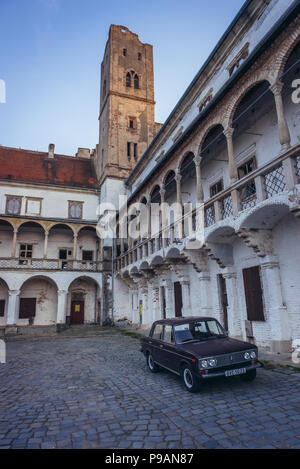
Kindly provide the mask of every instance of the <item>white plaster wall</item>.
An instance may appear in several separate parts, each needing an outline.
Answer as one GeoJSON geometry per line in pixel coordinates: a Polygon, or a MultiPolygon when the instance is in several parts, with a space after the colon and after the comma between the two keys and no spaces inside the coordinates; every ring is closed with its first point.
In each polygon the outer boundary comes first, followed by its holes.
{"type": "Polygon", "coordinates": [[[6,195],[22,196],[21,215],[26,215],[26,197],[31,197],[42,198],[42,206],[41,217],[57,218],[68,218],[68,200],[83,202],[83,220],[97,220],[98,195],[94,192],[90,191],[85,191],[84,189],[70,190],[67,188],[48,188],[45,186],[31,186],[27,184],[4,183],[0,182],[0,213],[5,215],[6,203],[6,195]]]}
{"type": "MultiPolygon", "coordinates": [[[[56,324],[57,310],[57,296],[56,287],[47,280],[39,279],[34,279],[26,282],[21,289],[20,298],[36,298],[36,314],[34,320],[34,325],[52,325],[56,324]]],[[[17,325],[28,325],[28,319],[22,319],[18,318],[17,325]]]]}
{"type": "Polygon", "coordinates": [[[0,230],[0,257],[10,257],[10,256],[12,252],[13,230],[12,229],[8,231],[6,231],[0,230]]]}
{"type": "Polygon", "coordinates": [[[126,318],[134,322],[135,318],[132,318],[132,294],[129,289],[127,285],[121,280],[118,278],[114,278],[114,287],[115,291],[114,300],[114,315],[115,319],[121,319],[126,318]]]}

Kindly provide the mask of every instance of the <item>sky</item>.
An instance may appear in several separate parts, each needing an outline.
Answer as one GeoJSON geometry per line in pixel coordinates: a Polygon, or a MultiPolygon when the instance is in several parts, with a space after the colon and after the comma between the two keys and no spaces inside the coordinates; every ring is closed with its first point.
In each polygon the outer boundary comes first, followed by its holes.
{"type": "Polygon", "coordinates": [[[94,148],[98,140],[98,131],[100,68],[110,24],[124,25],[139,36],[140,41],[152,44],[154,53],[155,117],[156,122],[164,122],[212,50],[243,4],[243,0],[51,0],[0,0],[0,80],[4,80],[6,87],[6,103],[0,103],[0,145],[43,151],[48,151],[48,143],[55,143],[55,153],[74,155],[79,147],[94,148]]]}

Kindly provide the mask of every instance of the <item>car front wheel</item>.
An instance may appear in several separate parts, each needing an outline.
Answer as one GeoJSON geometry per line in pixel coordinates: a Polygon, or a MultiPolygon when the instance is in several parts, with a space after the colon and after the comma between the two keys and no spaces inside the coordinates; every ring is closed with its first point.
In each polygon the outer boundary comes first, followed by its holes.
{"type": "Polygon", "coordinates": [[[151,354],[149,352],[147,355],[147,364],[149,369],[152,373],[156,373],[159,369],[159,368],[155,363],[151,354]]]}
{"type": "Polygon", "coordinates": [[[193,373],[190,368],[187,365],[182,367],[182,377],[185,388],[190,392],[193,393],[197,392],[199,389],[199,380],[193,373]]]}
{"type": "Polygon", "coordinates": [[[253,381],[256,377],[256,369],[252,369],[254,370],[249,371],[245,374],[240,376],[241,380],[244,381],[249,382],[253,381]]]}

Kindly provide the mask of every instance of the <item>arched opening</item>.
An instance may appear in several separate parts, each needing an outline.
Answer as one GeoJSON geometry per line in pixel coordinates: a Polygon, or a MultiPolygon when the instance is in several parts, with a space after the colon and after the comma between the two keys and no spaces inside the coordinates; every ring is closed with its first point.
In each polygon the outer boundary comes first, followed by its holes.
{"type": "Polygon", "coordinates": [[[194,154],[190,151],[184,158],[181,163],[180,168],[180,173],[182,177],[181,180],[181,186],[182,204],[189,204],[194,205],[197,199],[196,192],[196,172],[194,160],[194,154]]]}
{"type": "Polygon", "coordinates": [[[78,254],[78,243],[75,242],[73,230],[67,225],[61,224],[54,224],[49,231],[48,245],[47,254],[48,259],[59,259],[59,267],[65,270],[71,269],[73,265],[72,261],[77,258],[78,254]]]}
{"type": "Polygon", "coordinates": [[[8,298],[8,291],[9,289],[7,283],[1,277],[0,279],[0,326],[4,326],[6,323],[7,314],[8,298]]]}
{"type": "MultiPolygon", "coordinates": [[[[162,220],[160,207],[161,201],[160,187],[157,184],[153,189],[150,195],[151,207],[151,236],[154,237],[152,236],[158,237],[159,241],[159,249],[162,245],[161,246],[162,241],[162,237],[159,234],[162,228],[162,220]]],[[[152,252],[154,252],[155,248],[154,244],[154,240],[152,240],[152,252]]]]}
{"type": "Polygon", "coordinates": [[[83,268],[91,270],[96,270],[97,263],[99,256],[99,244],[97,234],[95,227],[86,226],[80,229],[78,233],[78,260],[81,261],[77,264],[83,268]]]}
{"type": "Polygon", "coordinates": [[[33,222],[24,222],[18,229],[17,242],[16,255],[19,259],[19,265],[33,265],[33,259],[42,259],[43,257],[44,236],[45,232],[43,227],[39,223],[33,222]]]}
{"type": "Polygon", "coordinates": [[[278,136],[277,115],[275,105],[274,95],[269,88],[270,84],[266,81],[262,81],[249,89],[240,101],[234,113],[232,125],[234,129],[233,136],[233,142],[234,154],[239,180],[247,176],[249,181],[240,191],[240,195],[242,210],[256,205],[256,188],[250,173],[268,161],[273,159],[280,152],[280,145],[278,136]]]}
{"type": "Polygon", "coordinates": [[[204,183],[203,186],[204,200],[207,200],[215,195],[229,185],[229,178],[227,166],[228,166],[228,159],[226,138],[225,138],[223,126],[219,124],[209,130],[201,146],[200,150],[202,171],[201,172],[204,183]]]}
{"type": "Polygon", "coordinates": [[[291,145],[298,143],[298,131],[300,123],[299,100],[300,93],[296,92],[296,88],[300,88],[298,83],[297,87],[295,80],[299,80],[300,74],[300,40],[295,46],[286,62],[281,80],[284,85],[282,91],[284,110],[291,138],[291,145]]]}
{"type": "Polygon", "coordinates": [[[5,267],[7,261],[4,259],[9,257],[12,253],[13,243],[13,234],[14,230],[12,225],[8,222],[5,220],[0,220],[0,260],[0,267],[5,267]]]}
{"type": "Polygon", "coordinates": [[[44,276],[34,276],[24,282],[21,288],[20,295],[19,315],[18,317],[17,324],[21,326],[32,325],[52,325],[56,324],[57,314],[57,292],[58,288],[55,282],[51,278],[44,276]]]}
{"type": "Polygon", "coordinates": [[[87,276],[83,276],[75,279],[70,285],[68,290],[69,294],[68,296],[67,321],[70,325],[89,324],[99,324],[100,322],[101,310],[100,291],[98,283],[93,279],[87,276]]]}

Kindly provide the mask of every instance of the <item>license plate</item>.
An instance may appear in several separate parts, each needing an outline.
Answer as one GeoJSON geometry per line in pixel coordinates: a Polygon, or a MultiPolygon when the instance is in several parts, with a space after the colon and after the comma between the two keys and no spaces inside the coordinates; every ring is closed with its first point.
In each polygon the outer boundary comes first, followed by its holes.
{"type": "Polygon", "coordinates": [[[246,368],[243,368],[239,369],[227,370],[226,369],[225,374],[226,377],[239,375],[241,374],[245,374],[246,372],[246,368]]]}

